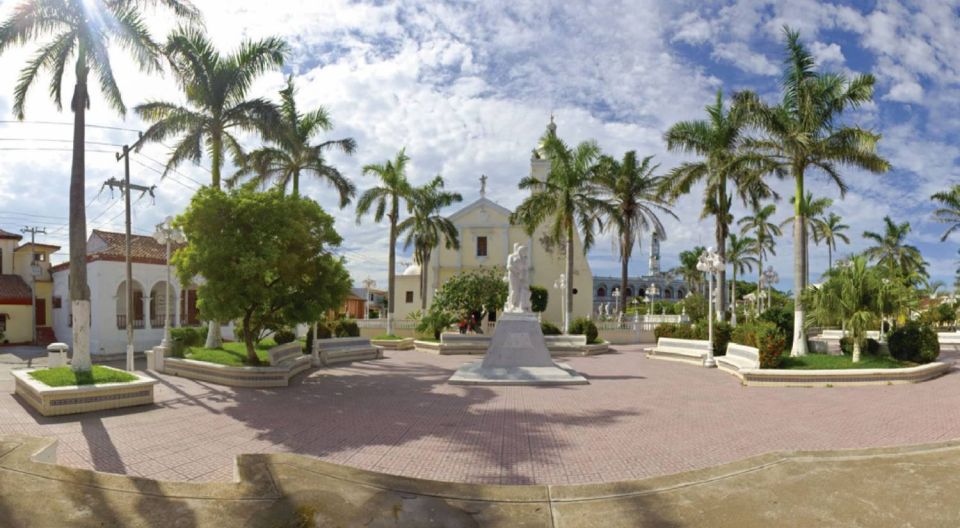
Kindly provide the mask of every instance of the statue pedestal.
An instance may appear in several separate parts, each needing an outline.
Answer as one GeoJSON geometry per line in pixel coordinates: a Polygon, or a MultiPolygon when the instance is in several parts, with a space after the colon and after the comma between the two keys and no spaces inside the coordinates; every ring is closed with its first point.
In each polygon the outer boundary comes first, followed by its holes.
{"type": "Polygon", "coordinates": [[[587,379],[565,364],[554,363],[546,346],[537,316],[532,313],[503,313],[497,323],[491,344],[483,360],[462,366],[449,380],[449,384],[470,385],[551,385],[588,384],[587,379]]]}

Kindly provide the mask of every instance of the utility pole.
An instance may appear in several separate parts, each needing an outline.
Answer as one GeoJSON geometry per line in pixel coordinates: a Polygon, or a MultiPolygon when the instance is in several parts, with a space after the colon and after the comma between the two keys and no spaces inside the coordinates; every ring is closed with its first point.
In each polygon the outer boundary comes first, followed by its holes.
{"type": "Polygon", "coordinates": [[[126,332],[127,336],[126,359],[126,371],[134,371],[134,342],[133,319],[134,315],[133,304],[132,269],[131,252],[131,191],[141,191],[141,197],[149,193],[153,198],[155,186],[143,186],[130,183],[130,165],[129,161],[130,149],[129,145],[124,145],[122,154],[116,154],[117,161],[124,160],[124,169],[125,173],[124,180],[120,181],[115,178],[111,178],[104,183],[104,187],[119,188],[125,197],[125,226],[126,296],[126,332]]]}
{"type": "Polygon", "coordinates": [[[36,256],[35,247],[35,236],[37,233],[46,234],[45,228],[40,228],[33,226],[27,226],[20,230],[24,233],[30,233],[31,237],[31,257],[30,261],[31,275],[31,302],[32,306],[31,315],[32,326],[31,324],[32,334],[31,344],[37,345],[36,291],[36,281],[38,273],[38,266],[35,260],[36,256]]]}

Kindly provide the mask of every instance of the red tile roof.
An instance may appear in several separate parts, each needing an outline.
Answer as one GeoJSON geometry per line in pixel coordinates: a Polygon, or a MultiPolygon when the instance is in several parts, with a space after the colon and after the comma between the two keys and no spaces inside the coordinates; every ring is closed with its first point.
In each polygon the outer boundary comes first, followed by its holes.
{"type": "MultiPolygon", "coordinates": [[[[134,263],[166,265],[166,246],[158,243],[152,236],[136,235],[131,235],[131,260],[134,263]]],[[[106,247],[96,252],[90,253],[88,248],[87,262],[102,261],[108,261],[125,262],[125,234],[99,230],[92,230],[90,239],[99,238],[105,243],[106,247]]],[[[51,267],[51,272],[57,272],[69,268],[69,261],[51,267]]],[[[171,248],[172,252],[184,245],[175,245],[171,248]]]]}
{"type": "Polygon", "coordinates": [[[20,240],[24,237],[21,235],[13,233],[0,229],[0,239],[9,239],[20,240]]]}
{"type": "Polygon", "coordinates": [[[5,274],[0,276],[0,304],[30,304],[32,298],[31,289],[19,275],[5,274]]]}

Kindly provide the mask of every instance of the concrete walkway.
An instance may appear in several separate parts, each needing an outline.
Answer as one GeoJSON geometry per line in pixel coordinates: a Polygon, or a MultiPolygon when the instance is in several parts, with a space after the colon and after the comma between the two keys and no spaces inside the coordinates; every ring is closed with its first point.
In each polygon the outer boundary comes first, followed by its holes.
{"type": "Polygon", "coordinates": [[[960,511],[952,493],[960,488],[960,442],[925,447],[808,454],[769,454],[714,468],[638,481],[576,486],[516,486],[453,484],[394,477],[326,463],[311,457],[279,454],[245,455],[236,462],[237,480],[229,483],[170,483],[82,470],[41,463],[56,458],[54,440],[9,436],[0,438],[0,520],[4,527],[200,527],[211,526],[278,527],[351,526],[386,527],[661,527],[706,526],[723,528],[836,526],[887,527],[952,527],[960,524],[960,511]]]}
{"type": "Polygon", "coordinates": [[[467,387],[446,385],[445,381],[458,366],[476,358],[429,355],[413,351],[388,352],[388,359],[311,372],[297,378],[290,388],[267,390],[237,389],[161,375],[156,406],[46,419],[33,413],[12,395],[13,383],[7,371],[15,365],[0,360],[0,433],[59,438],[58,462],[74,467],[173,481],[230,481],[234,456],[246,453],[297,453],[315,456],[325,461],[389,474],[454,482],[489,484],[578,484],[634,480],[715,466],[770,452],[900,446],[960,439],[960,375],[955,373],[917,385],[821,389],[742,387],[732,375],[682,364],[645,359],[639,347],[620,347],[618,353],[568,360],[573,367],[590,378],[591,385],[564,387],[467,387]]]}

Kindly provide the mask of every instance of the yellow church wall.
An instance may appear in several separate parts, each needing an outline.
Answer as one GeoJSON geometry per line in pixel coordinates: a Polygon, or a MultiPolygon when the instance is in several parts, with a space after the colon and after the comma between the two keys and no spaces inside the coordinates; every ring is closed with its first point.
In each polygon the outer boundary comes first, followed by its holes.
{"type": "Polygon", "coordinates": [[[32,305],[0,305],[0,313],[7,314],[6,325],[6,329],[4,333],[3,341],[11,343],[28,343],[32,341],[31,318],[32,305]]]}

